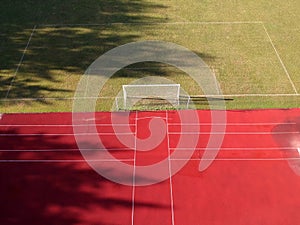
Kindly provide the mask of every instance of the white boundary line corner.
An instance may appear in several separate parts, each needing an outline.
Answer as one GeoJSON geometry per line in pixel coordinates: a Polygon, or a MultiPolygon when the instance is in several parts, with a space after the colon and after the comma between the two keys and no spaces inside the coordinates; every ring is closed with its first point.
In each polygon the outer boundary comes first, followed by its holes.
{"type": "Polygon", "coordinates": [[[262,25],[267,36],[273,48],[280,63],[283,69],[286,74],[289,81],[295,93],[295,94],[299,94],[293,81],[291,78],[291,77],[286,67],[281,58],[279,53],[276,48],[266,27],[263,22],[262,25]]]}

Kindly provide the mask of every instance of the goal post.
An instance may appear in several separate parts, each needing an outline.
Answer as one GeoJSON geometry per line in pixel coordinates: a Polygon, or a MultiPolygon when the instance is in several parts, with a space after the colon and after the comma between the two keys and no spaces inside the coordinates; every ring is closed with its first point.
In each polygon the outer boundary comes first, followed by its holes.
{"type": "MultiPolygon", "coordinates": [[[[131,109],[139,103],[143,101],[146,106],[150,107],[154,105],[162,106],[168,104],[177,109],[180,105],[180,84],[130,84],[128,85],[122,85],[123,103],[123,109],[131,109]]],[[[188,98],[189,100],[189,95],[188,98]]]]}

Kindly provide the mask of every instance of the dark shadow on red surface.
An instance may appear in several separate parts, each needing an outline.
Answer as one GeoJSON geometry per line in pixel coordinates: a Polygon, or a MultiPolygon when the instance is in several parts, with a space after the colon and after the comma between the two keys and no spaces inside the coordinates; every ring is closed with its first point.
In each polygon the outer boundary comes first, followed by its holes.
{"type": "MultiPolygon", "coordinates": [[[[300,202],[299,194],[300,180],[298,175],[293,171],[284,157],[300,159],[295,144],[299,139],[299,109],[283,110],[227,111],[229,125],[220,154],[208,169],[199,173],[198,166],[201,158],[193,157],[177,174],[172,177],[172,196],[168,181],[146,187],[136,187],[134,204],[135,208],[134,224],[171,224],[171,208],[169,202],[174,201],[173,213],[175,224],[185,224],[189,225],[202,224],[208,225],[233,224],[251,224],[290,225],[299,224],[300,218],[299,210],[300,202]],[[273,147],[269,151],[273,159],[261,155],[251,154],[248,158],[249,151],[265,151],[269,147],[273,147]],[[235,148],[234,152],[227,153],[228,158],[222,155],[227,148],[235,148]],[[244,134],[238,136],[229,132],[244,134]],[[289,155],[280,154],[281,150],[289,155]],[[246,132],[259,133],[249,135],[246,132]]],[[[23,161],[27,160],[56,160],[60,159],[83,160],[76,148],[74,137],[61,134],[70,132],[70,129],[61,128],[50,132],[61,133],[57,135],[47,135],[46,129],[41,129],[39,135],[27,135],[35,132],[27,129],[26,124],[71,125],[70,113],[52,113],[50,114],[26,114],[4,115],[0,121],[0,223],[5,225],[42,224],[48,225],[53,224],[74,225],[131,224],[132,214],[132,187],[124,186],[113,183],[105,179],[92,170],[85,161],[23,161]],[[55,152],[45,151],[56,148],[55,152]],[[16,136],[4,136],[4,134],[10,134],[16,136]],[[6,161],[15,159],[19,161],[6,161]]],[[[202,123],[210,123],[209,111],[199,111],[200,118],[202,123]]],[[[110,113],[97,114],[104,124],[110,113]]],[[[200,138],[199,147],[203,148],[204,140],[200,138]]],[[[142,159],[143,163],[148,163],[148,159],[142,159]]],[[[142,112],[146,115],[154,112],[142,112]]],[[[111,142],[112,147],[121,147],[115,145],[111,142]]],[[[208,131],[207,127],[201,131],[208,131]]]]}
{"type": "MultiPolygon", "coordinates": [[[[69,140],[64,140],[59,135],[55,136],[48,136],[41,134],[38,136],[14,136],[13,139],[1,136],[1,149],[7,149],[0,152],[0,223],[3,225],[22,225],[26,224],[37,225],[53,225],[88,224],[102,225],[113,224],[131,224],[132,196],[132,187],[115,184],[105,179],[92,170],[84,161],[76,162],[68,161],[50,161],[59,159],[83,160],[79,151],[62,151],[54,152],[46,151],[34,152],[34,147],[38,145],[46,147],[45,149],[74,149],[74,144],[69,140]],[[49,161],[38,161],[38,159],[49,160],[49,161]]],[[[144,201],[135,201],[135,207],[164,209],[165,206],[144,201]]],[[[0,132],[1,135],[6,134],[12,134],[17,135],[21,133],[16,129],[10,128],[0,132]]]]}

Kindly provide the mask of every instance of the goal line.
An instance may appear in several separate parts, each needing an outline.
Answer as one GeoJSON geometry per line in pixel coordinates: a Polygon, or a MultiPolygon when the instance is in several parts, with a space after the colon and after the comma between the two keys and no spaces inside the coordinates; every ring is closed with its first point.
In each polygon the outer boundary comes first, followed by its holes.
{"type": "MultiPolygon", "coordinates": [[[[91,96],[89,97],[38,97],[12,98],[0,98],[0,102],[20,101],[32,101],[51,100],[66,100],[85,99],[114,99],[117,97],[113,96],[91,96]]],[[[257,94],[233,94],[213,95],[193,95],[189,96],[190,98],[195,97],[221,97],[219,98],[226,97],[300,97],[300,94],[292,93],[271,93],[269,94],[259,93],[257,94]]]]}

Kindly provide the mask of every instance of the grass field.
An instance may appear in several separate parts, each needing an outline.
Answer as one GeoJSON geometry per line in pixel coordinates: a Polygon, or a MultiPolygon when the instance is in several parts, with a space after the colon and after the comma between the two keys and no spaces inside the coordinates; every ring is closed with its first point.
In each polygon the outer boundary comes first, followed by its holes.
{"type": "MultiPolygon", "coordinates": [[[[215,73],[226,100],[226,109],[279,108],[300,107],[300,34],[300,2],[296,0],[281,1],[277,0],[266,1],[260,0],[253,1],[217,0],[204,1],[186,0],[116,1],[93,0],[49,1],[43,2],[26,0],[21,2],[4,0],[0,7],[1,12],[0,19],[0,112],[34,112],[71,111],[75,89],[81,76],[92,62],[105,52],[115,47],[134,41],[159,40],[171,42],[184,46],[199,55],[215,73]]],[[[157,63],[142,63],[132,65],[119,71],[106,84],[98,101],[97,110],[110,110],[115,98],[123,84],[128,84],[139,78],[150,75],[165,77],[179,83],[194,99],[198,108],[207,108],[208,104],[203,98],[203,93],[189,76],[175,68],[157,63]]]]}

